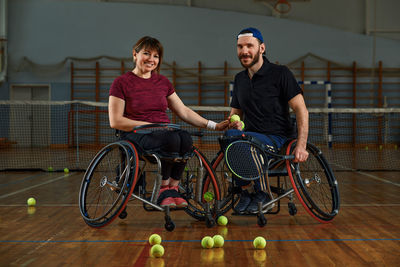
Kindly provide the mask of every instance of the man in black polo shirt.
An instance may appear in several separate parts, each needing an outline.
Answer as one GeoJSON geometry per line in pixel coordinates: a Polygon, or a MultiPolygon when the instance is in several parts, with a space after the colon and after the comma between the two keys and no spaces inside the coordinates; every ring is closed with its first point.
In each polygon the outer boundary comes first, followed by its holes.
{"type": "MultiPolygon", "coordinates": [[[[296,137],[296,130],[291,122],[289,107],[295,112],[297,124],[297,143],[294,152],[296,162],[303,162],[307,160],[308,154],[306,147],[308,135],[308,111],[305,104],[302,91],[293,75],[287,67],[270,63],[265,56],[265,45],[261,34],[256,28],[246,28],[237,35],[237,53],[240,61],[245,70],[235,75],[234,87],[232,96],[230,117],[235,114],[239,115],[245,125],[244,131],[248,135],[254,136],[262,142],[279,149],[287,139],[296,137]]],[[[255,214],[258,210],[258,202],[266,203],[271,199],[266,192],[265,184],[256,179],[252,188],[249,181],[237,179],[237,184],[242,187],[240,200],[234,209],[239,213],[249,212],[255,214]],[[253,193],[248,192],[254,189],[253,193]]],[[[229,136],[242,135],[242,125],[240,121],[231,123],[225,135],[229,136]]]]}

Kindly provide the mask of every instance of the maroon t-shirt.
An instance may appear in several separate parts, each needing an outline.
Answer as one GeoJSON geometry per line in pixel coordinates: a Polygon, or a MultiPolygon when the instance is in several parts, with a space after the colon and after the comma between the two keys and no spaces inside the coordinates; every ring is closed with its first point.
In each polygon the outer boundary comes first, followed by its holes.
{"type": "Polygon", "coordinates": [[[169,123],[170,121],[166,113],[168,107],[167,98],[170,95],[174,93],[174,88],[168,79],[161,75],[153,73],[149,79],[140,78],[131,72],[128,72],[115,79],[111,86],[109,95],[125,100],[125,107],[124,116],[130,119],[144,121],[152,123],[169,123]]]}

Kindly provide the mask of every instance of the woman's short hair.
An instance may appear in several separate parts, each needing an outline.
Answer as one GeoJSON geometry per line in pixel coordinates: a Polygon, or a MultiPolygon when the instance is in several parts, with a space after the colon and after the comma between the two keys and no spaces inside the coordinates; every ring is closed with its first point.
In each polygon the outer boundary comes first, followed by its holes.
{"type": "Polygon", "coordinates": [[[157,52],[159,56],[159,61],[158,65],[155,70],[158,74],[160,72],[160,68],[162,63],[163,55],[163,47],[161,43],[156,39],[152,37],[148,36],[145,36],[140,39],[137,42],[133,47],[133,50],[137,53],[143,49],[146,49],[152,51],[157,51],[157,52]]]}

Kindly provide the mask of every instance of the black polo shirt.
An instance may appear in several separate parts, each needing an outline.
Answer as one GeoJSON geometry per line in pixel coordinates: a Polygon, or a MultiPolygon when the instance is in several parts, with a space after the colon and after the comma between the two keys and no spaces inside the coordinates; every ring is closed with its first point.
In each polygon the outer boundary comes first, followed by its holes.
{"type": "Polygon", "coordinates": [[[270,134],[284,136],[289,138],[294,136],[295,130],[290,118],[288,101],[298,94],[303,93],[292,73],[286,66],[278,65],[269,62],[267,58],[263,57],[264,62],[261,68],[253,75],[252,79],[249,77],[247,69],[239,73],[235,76],[234,87],[232,96],[231,107],[242,110],[244,115],[245,131],[250,131],[262,133],[267,135],[270,134]]]}

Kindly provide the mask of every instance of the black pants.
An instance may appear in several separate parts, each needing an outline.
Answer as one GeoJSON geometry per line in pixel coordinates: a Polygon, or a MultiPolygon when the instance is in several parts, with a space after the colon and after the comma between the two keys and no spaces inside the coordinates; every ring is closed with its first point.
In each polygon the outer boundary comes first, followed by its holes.
{"type": "MultiPolygon", "coordinates": [[[[142,150],[159,152],[164,155],[168,155],[171,157],[182,157],[192,152],[193,142],[190,134],[186,131],[178,129],[173,130],[159,130],[149,133],[144,134],[129,132],[121,132],[121,139],[130,141],[139,146],[142,150]]],[[[169,160],[161,160],[162,164],[162,177],[164,181],[171,177],[176,180],[180,180],[186,164],[185,162],[173,162],[169,160]]]]}

